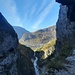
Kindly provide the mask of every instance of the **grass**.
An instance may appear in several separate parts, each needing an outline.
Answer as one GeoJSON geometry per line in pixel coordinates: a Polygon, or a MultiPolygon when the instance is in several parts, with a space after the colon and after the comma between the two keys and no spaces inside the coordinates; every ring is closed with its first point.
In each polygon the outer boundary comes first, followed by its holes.
{"type": "Polygon", "coordinates": [[[33,57],[34,52],[31,50],[32,49],[21,44],[19,44],[17,50],[19,54],[18,56],[19,56],[16,62],[17,62],[18,73],[20,73],[17,75],[23,75],[23,73],[27,73],[27,75],[31,75],[29,74],[33,75],[34,70],[33,65],[31,61],[31,60],[33,57]]]}
{"type": "Polygon", "coordinates": [[[63,61],[58,61],[55,59],[53,59],[50,63],[49,61],[46,67],[49,69],[52,68],[57,70],[65,68],[64,67],[64,66],[62,62],[63,61]]]}
{"type": "Polygon", "coordinates": [[[56,42],[55,38],[54,40],[53,38],[51,41],[44,46],[43,45],[42,50],[45,50],[49,48],[54,46],[56,42]]]}
{"type": "Polygon", "coordinates": [[[45,51],[47,49],[51,48],[53,51],[54,44],[55,46],[56,41],[57,40],[53,39],[52,40],[43,46],[37,49],[36,51],[45,51]]]}
{"type": "Polygon", "coordinates": [[[40,52],[43,51],[44,53],[43,57],[41,58],[44,59],[45,59],[54,52],[54,48],[55,50],[54,46],[56,42],[56,39],[52,39],[52,40],[43,46],[37,49],[36,51],[40,52]]]}
{"type": "Polygon", "coordinates": [[[65,69],[64,63],[66,63],[66,62],[65,58],[71,55],[72,55],[72,49],[73,47],[69,44],[68,44],[64,46],[63,47],[61,51],[60,53],[59,51],[59,53],[54,59],[50,61],[48,57],[48,61],[46,66],[49,70],[50,69],[52,68],[57,70],[64,69],[65,69]]]}

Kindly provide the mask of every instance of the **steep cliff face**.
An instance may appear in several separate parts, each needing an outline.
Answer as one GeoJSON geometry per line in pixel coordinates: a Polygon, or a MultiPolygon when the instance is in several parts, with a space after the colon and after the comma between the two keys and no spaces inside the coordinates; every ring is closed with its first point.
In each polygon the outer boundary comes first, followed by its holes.
{"type": "Polygon", "coordinates": [[[0,14],[0,75],[35,75],[33,63],[32,61],[34,53],[31,49],[25,46],[19,44],[19,47],[18,44],[18,38],[16,33],[13,28],[7,21],[1,13],[0,14]]]}
{"type": "MultiPolygon", "coordinates": [[[[56,27],[56,31],[57,41],[56,50],[61,51],[64,46],[67,45],[72,46],[72,48],[75,43],[74,36],[75,38],[75,22],[70,21],[70,19],[68,19],[69,14],[67,13],[69,9],[68,10],[68,6],[64,5],[61,5],[60,7],[59,16],[58,23],[57,21],[56,27]],[[68,15],[68,16],[67,17],[67,15],[68,15]]],[[[70,14],[71,14],[71,13],[70,12],[70,14]]],[[[75,15],[74,14],[74,16],[75,16],[75,15]]]]}
{"type": "Polygon", "coordinates": [[[19,56],[17,62],[18,73],[20,73],[17,75],[35,75],[34,66],[33,66],[34,52],[31,50],[32,49],[23,45],[19,44],[17,49],[19,53],[19,56]]]}
{"type": "MultiPolygon", "coordinates": [[[[75,55],[74,54],[75,49],[74,51],[75,47],[75,38],[74,40],[75,36],[75,21],[74,16],[75,18],[74,9],[75,11],[74,6],[75,6],[74,2],[75,4],[74,0],[68,0],[70,1],[66,0],[65,1],[63,0],[55,0],[63,5],[60,6],[59,16],[56,26],[56,39],[57,37],[56,46],[56,53],[57,53],[56,57],[50,62],[54,63],[56,63],[52,65],[55,65],[53,66],[52,67],[53,68],[57,70],[54,70],[54,74],[57,75],[74,75],[75,74],[74,70],[75,70],[74,66],[75,60],[74,62],[75,57],[74,59],[75,55]],[[56,65],[55,64],[57,63],[59,64],[56,65]],[[58,68],[57,66],[58,65],[58,68]],[[60,71],[57,71],[58,70],[60,71]]],[[[50,68],[51,66],[52,64],[51,63],[50,68]]]]}
{"type": "Polygon", "coordinates": [[[17,35],[12,27],[6,20],[0,12],[0,75],[18,75],[16,64],[18,63],[16,63],[17,57],[17,53],[16,49],[18,45],[18,42],[17,35]]]}
{"type": "Polygon", "coordinates": [[[44,66],[42,69],[43,71],[42,70],[42,75],[75,75],[75,65],[74,67],[75,63],[75,12],[74,14],[75,9],[74,8],[75,4],[75,0],[55,0],[63,5],[60,6],[59,15],[59,16],[56,26],[56,41],[55,52],[56,50],[55,54],[55,58],[54,56],[50,61],[51,56],[47,58],[44,66]]]}
{"type": "Polygon", "coordinates": [[[67,13],[67,17],[71,22],[75,22],[75,14],[74,16],[75,12],[75,0],[56,0],[56,2],[61,3],[63,5],[67,5],[68,8],[67,13]]]}

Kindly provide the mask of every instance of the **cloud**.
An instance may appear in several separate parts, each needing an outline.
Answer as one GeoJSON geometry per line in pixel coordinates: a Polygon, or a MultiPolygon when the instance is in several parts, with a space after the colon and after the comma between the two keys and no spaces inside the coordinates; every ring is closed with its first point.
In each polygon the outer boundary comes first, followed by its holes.
{"type": "Polygon", "coordinates": [[[43,12],[42,10],[42,12],[39,17],[39,18],[36,22],[32,27],[34,29],[38,28],[38,27],[43,21],[46,17],[51,11],[52,7],[53,8],[55,1],[56,0],[52,0],[52,2],[50,2],[50,3],[44,10],[43,12]]]}
{"type": "Polygon", "coordinates": [[[43,0],[43,1],[39,9],[36,14],[38,14],[44,7],[47,1],[45,0],[43,0]]]}
{"type": "Polygon", "coordinates": [[[23,18],[23,23],[27,24],[31,22],[34,18],[37,8],[37,4],[38,3],[34,2],[30,4],[26,10],[25,8],[27,7],[24,8],[25,12],[24,19],[23,18]]]}
{"type": "Polygon", "coordinates": [[[31,15],[32,17],[35,12],[36,10],[36,4],[34,4],[31,9],[31,15]]]}
{"type": "Polygon", "coordinates": [[[22,26],[20,18],[18,15],[17,10],[17,8],[14,0],[0,0],[1,3],[9,18],[9,21],[13,23],[10,23],[18,26],[22,26]],[[10,19],[11,19],[11,20],[10,21],[10,19]]]}

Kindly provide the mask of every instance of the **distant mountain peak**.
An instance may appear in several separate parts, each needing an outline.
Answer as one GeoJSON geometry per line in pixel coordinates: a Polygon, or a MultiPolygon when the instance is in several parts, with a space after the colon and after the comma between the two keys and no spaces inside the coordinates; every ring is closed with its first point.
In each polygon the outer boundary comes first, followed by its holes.
{"type": "Polygon", "coordinates": [[[18,26],[13,26],[13,27],[17,34],[19,39],[21,38],[24,33],[31,33],[22,27],[18,26]]]}

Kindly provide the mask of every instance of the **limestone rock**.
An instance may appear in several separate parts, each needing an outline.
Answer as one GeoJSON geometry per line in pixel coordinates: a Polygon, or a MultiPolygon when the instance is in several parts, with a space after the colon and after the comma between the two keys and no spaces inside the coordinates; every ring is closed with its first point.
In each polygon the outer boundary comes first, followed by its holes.
{"type": "Polygon", "coordinates": [[[0,14],[0,75],[18,75],[17,70],[16,64],[17,56],[17,51],[16,50],[18,43],[17,35],[13,28],[7,21],[1,13],[0,14]]]}
{"type": "MultiPolygon", "coordinates": [[[[60,8],[58,21],[56,25],[56,37],[57,35],[56,48],[57,53],[58,55],[60,51],[61,53],[61,50],[65,49],[69,50],[71,49],[69,48],[74,49],[75,41],[74,37],[75,39],[75,34],[74,36],[75,32],[75,19],[74,21],[75,14],[73,14],[75,10],[73,6],[72,8],[72,5],[75,6],[75,4],[72,3],[75,3],[75,0],[55,0],[58,2],[62,4],[64,5],[61,5],[60,8]],[[71,4],[69,7],[67,3],[71,4]],[[65,3],[63,4],[63,2],[67,2],[65,3]],[[72,17],[74,18],[71,18],[72,17]]],[[[67,63],[64,64],[64,65],[67,70],[63,69],[64,70],[60,70],[56,73],[54,74],[57,75],[75,75],[75,50],[73,50],[73,54],[70,56],[66,58],[67,63]]]]}
{"type": "Polygon", "coordinates": [[[75,12],[75,0],[56,0],[56,2],[61,3],[63,5],[67,5],[68,9],[67,13],[67,17],[70,21],[75,22],[75,14],[74,16],[75,12]]]}
{"type": "Polygon", "coordinates": [[[71,22],[67,17],[67,14],[68,8],[65,4],[65,6],[61,5],[60,8],[59,14],[59,18],[57,22],[56,29],[56,36],[57,40],[56,45],[56,50],[58,50],[58,52],[62,50],[62,49],[66,44],[70,46],[70,45],[74,45],[75,43],[75,39],[74,41],[75,34],[74,36],[75,32],[75,27],[74,29],[75,25],[75,22],[71,22]]]}
{"type": "Polygon", "coordinates": [[[75,49],[73,52],[73,55],[75,55],[75,49]]]}
{"type": "Polygon", "coordinates": [[[34,66],[33,65],[34,53],[30,48],[23,45],[19,44],[18,49],[19,53],[19,57],[17,61],[17,63],[18,71],[19,75],[35,75],[34,66]]]}
{"type": "MultiPolygon", "coordinates": [[[[66,64],[65,63],[65,68],[68,70],[62,69],[64,70],[60,70],[54,75],[75,75],[75,55],[71,54],[73,55],[68,57],[65,59],[69,62],[66,64]]],[[[73,52],[75,51],[74,49],[73,52]]]]}

